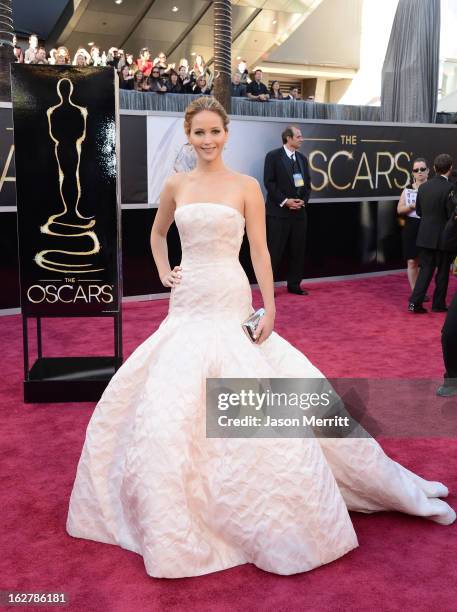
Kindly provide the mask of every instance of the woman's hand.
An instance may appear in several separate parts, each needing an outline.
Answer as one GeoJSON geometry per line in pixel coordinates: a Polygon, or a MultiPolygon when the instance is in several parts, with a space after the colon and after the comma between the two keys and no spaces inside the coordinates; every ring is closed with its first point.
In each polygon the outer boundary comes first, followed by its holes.
{"type": "Polygon", "coordinates": [[[172,288],[179,284],[182,276],[181,271],[181,266],[175,266],[168,274],[164,275],[161,279],[162,284],[166,287],[170,287],[172,288]]]}
{"type": "Polygon", "coordinates": [[[275,316],[267,312],[260,318],[259,323],[254,333],[255,343],[260,345],[270,336],[274,328],[275,316]]]}

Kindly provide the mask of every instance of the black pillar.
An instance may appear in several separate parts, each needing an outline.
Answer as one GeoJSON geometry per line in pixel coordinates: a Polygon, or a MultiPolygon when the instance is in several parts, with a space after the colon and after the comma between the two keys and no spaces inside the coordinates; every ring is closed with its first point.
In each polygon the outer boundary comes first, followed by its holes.
{"type": "Polygon", "coordinates": [[[231,0],[214,0],[214,68],[215,72],[214,81],[214,95],[219,102],[223,105],[228,114],[231,112],[231,56],[232,34],[232,23],[231,0]]]}
{"type": "Polygon", "coordinates": [[[15,60],[13,48],[13,36],[14,32],[12,10],[12,0],[1,0],[0,3],[0,102],[7,102],[11,101],[10,66],[15,60]]]}

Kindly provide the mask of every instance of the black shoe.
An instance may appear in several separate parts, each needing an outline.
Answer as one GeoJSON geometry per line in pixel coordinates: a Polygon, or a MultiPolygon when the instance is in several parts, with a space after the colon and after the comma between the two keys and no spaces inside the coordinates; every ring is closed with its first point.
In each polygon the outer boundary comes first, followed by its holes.
{"type": "Polygon", "coordinates": [[[429,312],[421,305],[412,303],[409,303],[408,307],[408,311],[411,312],[418,314],[421,314],[429,312]]]}
{"type": "Polygon", "coordinates": [[[304,290],[303,290],[298,286],[289,286],[288,284],[287,289],[289,293],[291,293],[299,295],[308,295],[308,291],[304,290]]]}
{"type": "Polygon", "coordinates": [[[452,386],[448,386],[442,385],[444,386],[440,386],[437,390],[436,395],[442,397],[448,397],[452,396],[457,395],[457,387],[452,386]]]}
{"type": "Polygon", "coordinates": [[[446,306],[438,308],[432,307],[432,312],[438,312],[436,313],[442,312],[446,312],[448,311],[448,307],[446,306]]]}

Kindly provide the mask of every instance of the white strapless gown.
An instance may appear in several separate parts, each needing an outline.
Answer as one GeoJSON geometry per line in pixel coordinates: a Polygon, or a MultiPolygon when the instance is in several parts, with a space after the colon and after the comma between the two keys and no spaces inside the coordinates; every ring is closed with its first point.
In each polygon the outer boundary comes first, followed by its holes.
{"type": "Polygon", "coordinates": [[[250,342],[239,325],[252,312],[250,284],[237,258],[244,233],[244,217],[226,204],[196,203],[179,207],[175,216],[182,243],[182,281],[171,293],[169,313],[156,332],[140,345],[114,376],[95,409],[89,424],[70,501],[66,530],[73,536],[117,545],[142,555],[148,575],[169,578],[200,575],[247,563],[280,575],[306,571],[336,559],[359,545],[347,509],[365,512],[396,510],[450,525],[455,519],[455,511],[437,496],[447,496],[447,488],[439,483],[426,481],[387,457],[375,439],[207,439],[205,432],[205,377],[306,378],[323,376],[303,354],[274,332],[260,347],[250,342]]]}

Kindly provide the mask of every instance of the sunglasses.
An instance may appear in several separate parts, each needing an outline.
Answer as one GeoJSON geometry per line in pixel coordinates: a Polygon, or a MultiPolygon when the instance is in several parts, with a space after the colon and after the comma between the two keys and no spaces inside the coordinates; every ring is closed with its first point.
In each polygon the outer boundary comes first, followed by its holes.
{"type": "Polygon", "coordinates": [[[160,72],[155,70],[151,72],[153,73],[151,74],[160,74],[160,72]]]}
{"type": "Polygon", "coordinates": [[[413,173],[424,172],[428,169],[425,167],[418,167],[420,168],[416,168],[412,170],[413,173]]]}

